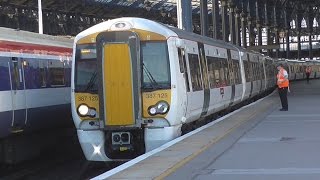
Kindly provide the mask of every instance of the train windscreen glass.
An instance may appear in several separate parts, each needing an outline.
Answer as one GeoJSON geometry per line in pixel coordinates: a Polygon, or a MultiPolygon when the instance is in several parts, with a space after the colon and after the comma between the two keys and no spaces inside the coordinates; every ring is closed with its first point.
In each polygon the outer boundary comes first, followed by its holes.
{"type": "Polygon", "coordinates": [[[75,91],[78,92],[85,92],[96,93],[98,92],[97,75],[97,60],[96,47],[93,43],[89,45],[81,45],[77,46],[76,58],[75,65],[76,76],[75,77],[75,91]]]}
{"type": "Polygon", "coordinates": [[[145,89],[166,89],[170,88],[171,84],[170,77],[170,70],[169,65],[168,50],[167,43],[165,42],[142,42],[141,45],[141,53],[143,74],[142,83],[142,88],[145,89]]]}

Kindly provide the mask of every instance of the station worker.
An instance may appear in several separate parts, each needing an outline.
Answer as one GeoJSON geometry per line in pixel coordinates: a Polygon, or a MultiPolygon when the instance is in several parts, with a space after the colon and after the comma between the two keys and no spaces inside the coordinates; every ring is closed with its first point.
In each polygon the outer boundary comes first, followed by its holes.
{"type": "Polygon", "coordinates": [[[277,79],[278,90],[282,106],[282,110],[281,108],[280,111],[288,111],[288,104],[287,95],[289,86],[289,82],[288,75],[287,71],[284,69],[282,64],[279,64],[277,67],[278,70],[277,79]]]}
{"type": "Polygon", "coordinates": [[[307,66],[305,72],[306,70],[306,76],[308,84],[309,82],[309,80],[311,72],[311,67],[309,66],[307,66]]]}

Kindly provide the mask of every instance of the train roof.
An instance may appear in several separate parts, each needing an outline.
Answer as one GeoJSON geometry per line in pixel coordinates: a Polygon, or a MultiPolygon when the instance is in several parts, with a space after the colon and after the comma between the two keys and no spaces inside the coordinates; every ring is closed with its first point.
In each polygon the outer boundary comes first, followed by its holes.
{"type": "Polygon", "coordinates": [[[115,23],[125,22],[130,24],[131,28],[140,29],[160,34],[164,36],[168,39],[170,37],[178,37],[182,39],[186,39],[198,42],[201,42],[210,45],[219,47],[226,48],[233,50],[239,50],[243,52],[261,55],[263,54],[257,52],[245,49],[239,46],[219,40],[208,37],[203,36],[190,32],[185,31],[172,26],[166,25],[161,23],[146,19],[142,18],[130,17],[124,17],[122,18],[118,18],[110,20],[100,23],[85,30],[80,33],[76,36],[75,41],[76,43],[80,39],[89,35],[92,34],[110,30],[115,23]]]}
{"type": "MultiPolygon", "coordinates": [[[[165,26],[177,34],[179,38],[187,39],[190,40],[204,43],[206,44],[215,46],[220,47],[236,50],[247,51],[241,47],[228,43],[224,41],[215,39],[208,37],[207,37],[190,32],[185,31],[172,26],[164,25],[165,26]]],[[[252,53],[254,53],[253,51],[252,53]]]]}
{"type": "MultiPolygon", "coordinates": [[[[175,33],[168,28],[162,24],[147,19],[139,18],[128,17],[124,17],[122,18],[118,18],[106,21],[93,26],[85,30],[78,34],[75,38],[75,42],[79,41],[78,40],[91,34],[97,33],[105,31],[110,30],[114,24],[124,22],[128,24],[128,26],[127,24],[128,29],[134,28],[135,29],[140,29],[160,34],[167,38],[174,36],[178,36],[175,33]]],[[[124,30],[126,29],[121,29],[124,30]]]]}
{"type": "Polygon", "coordinates": [[[73,40],[70,38],[56,36],[40,34],[26,31],[12,29],[8,28],[0,27],[0,41],[6,41],[17,42],[35,44],[39,45],[54,46],[69,48],[73,48],[72,47],[73,40]]]}
{"type": "Polygon", "coordinates": [[[225,47],[227,48],[236,50],[237,48],[243,50],[241,51],[246,51],[246,50],[240,47],[227,43],[223,41],[214,39],[207,37],[202,36],[194,33],[189,32],[167,25],[150,20],[142,18],[129,17],[125,17],[123,18],[119,18],[106,21],[96,25],[82,32],[76,36],[75,41],[76,41],[88,35],[104,31],[109,30],[113,24],[120,22],[129,22],[132,27],[130,28],[142,29],[148,31],[154,32],[162,35],[166,37],[167,38],[175,36],[185,39],[191,40],[194,41],[206,43],[206,44],[221,47],[225,47]]]}

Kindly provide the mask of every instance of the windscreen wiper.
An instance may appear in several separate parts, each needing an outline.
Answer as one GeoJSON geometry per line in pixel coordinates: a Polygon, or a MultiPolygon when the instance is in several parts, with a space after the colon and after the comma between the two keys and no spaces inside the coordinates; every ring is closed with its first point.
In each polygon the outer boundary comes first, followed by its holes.
{"type": "Polygon", "coordinates": [[[143,62],[143,68],[147,76],[151,83],[152,88],[155,89],[156,89],[157,86],[158,88],[158,83],[157,82],[152,75],[143,62]]]}
{"type": "Polygon", "coordinates": [[[95,84],[97,75],[97,74],[96,70],[92,75],[85,89],[85,92],[90,91],[91,91],[95,84]]]}

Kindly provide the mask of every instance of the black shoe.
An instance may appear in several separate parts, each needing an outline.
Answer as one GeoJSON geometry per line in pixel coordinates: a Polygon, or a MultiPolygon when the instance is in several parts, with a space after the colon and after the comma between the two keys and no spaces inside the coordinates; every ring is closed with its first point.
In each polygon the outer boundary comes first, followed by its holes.
{"type": "Polygon", "coordinates": [[[288,111],[288,109],[283,109],[283,108],[278,111],[288,111]]]}

